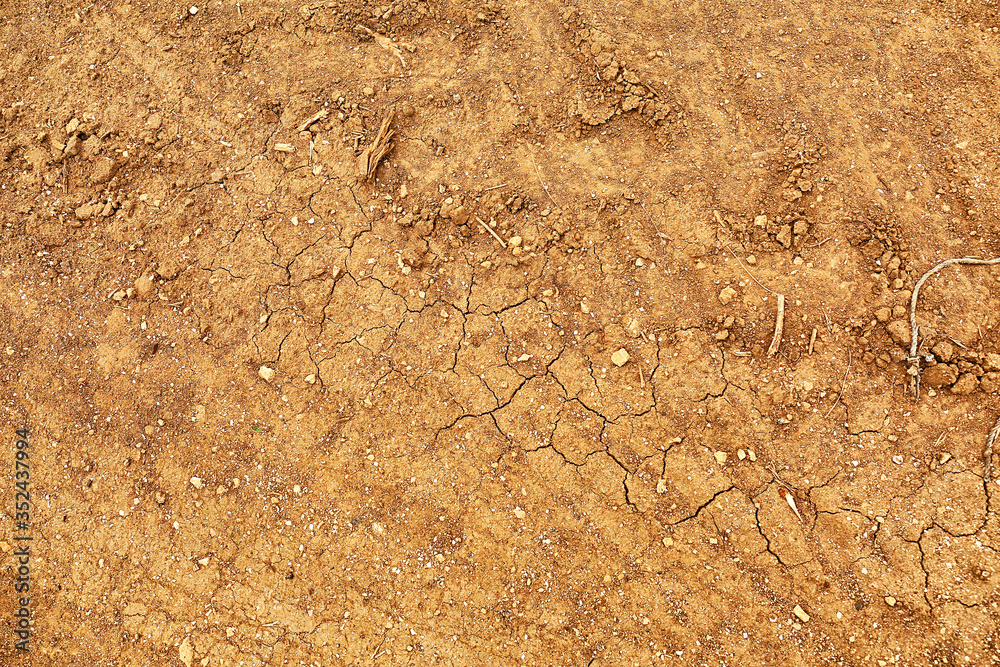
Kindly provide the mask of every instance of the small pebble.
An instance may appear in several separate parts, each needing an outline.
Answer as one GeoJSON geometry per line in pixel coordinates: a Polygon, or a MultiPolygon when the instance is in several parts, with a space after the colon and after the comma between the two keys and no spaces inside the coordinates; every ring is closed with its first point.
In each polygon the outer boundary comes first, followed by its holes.
{"type": "Polygon", "coordinates": [[[754,451],[752,450],[748,450],[748,456],[751,462],[755,462],[756,460],[756,456],[754,451]]]}
{"type": "Polygon", "coordinates": [[[620,367],[626,364],[629,360],[629,354],[624,348],[620,348],[617,352],[613,353],[611,357],[612,361],[615,365],[620,367]]]}
{"type": "Polygon", "coordinates": [[[810,616],[798,605],[793,608],[793,612],[802,622],[807,622],[810,620],[810,616]]]}
{"type": "Polygon", "coordinates": [[[740,460],[744,460],[746,457],[746,452],[742,449],[737,450],[737,455],[740,460]]]}
{"type": "Polygon", "coordinates": [[[895,598],[891,596],[887,596],[885,599],[886,604],[891,607],[895,606],[897,602],[895,598]]]}
{"type": "Polygon", "coordinates": [[[196,6],[191,6],[189,10],[190,15],[194,16],[195,15],[196,15],[198,11],[198,7],[196,6]]]}
{"type": "Polygon", "coordinates": [[[727,453],[723,451],[715,451],[714,456],[719,465],[725,464],[727,457],[727,453]]]}
{"type": "Polygon", "coordinates": [[[190,482],[194,487],[199,489],[203,487],[203,480],[198,477],[191,477],[190,482]]]}
{"type": "Polygon", "coordinates": [[[261,365],[259,369],[258,373],[261,378],[268,382],[270,382],[274,379],[275,375],[275,370],[269,367],[261,365]]]}

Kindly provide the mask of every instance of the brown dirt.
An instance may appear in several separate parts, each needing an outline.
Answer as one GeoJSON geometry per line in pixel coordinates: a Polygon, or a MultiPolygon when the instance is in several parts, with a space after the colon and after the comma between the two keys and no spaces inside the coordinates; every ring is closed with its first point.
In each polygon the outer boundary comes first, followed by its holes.
{"type": "MultiPolygon", "coordinates": [[[[881,2],[423,2],[228,0],[206,4],[150,3],[11,0],[4,6],[0,98],[0,377],[6,488],[14,489],[14,428],[31,429],[33,665],[648,665],[1000,665],[1000,493],[984,476],[984,441],[1000,410],[1000,267],[954,266],[929,281],[920,294],[921,354],[935,356],[917,405],[908,392],[906,314],[914,281],[942,258],[999,255],[1000,29],[996,1],[881,2]],[[782,346],[769,358],[778,292],[787,296],[782,346]],[[393,111],[387,154],[379,161],[375,134],[393,111]],[[775,475],[792,490],[801,523],[783,498],[775,475]]],[[[15,613],[13,490],[0,515],[4,628],[15,613]]],[[[27,664],[5,629],[0,664],[27,664]]]]}

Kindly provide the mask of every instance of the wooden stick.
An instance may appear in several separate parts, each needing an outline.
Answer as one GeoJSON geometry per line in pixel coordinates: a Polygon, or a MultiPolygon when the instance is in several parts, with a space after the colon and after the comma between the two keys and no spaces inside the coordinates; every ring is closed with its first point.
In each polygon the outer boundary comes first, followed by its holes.
{"type": "Polygon", "coordinates": [[[482,220],[481,218],[477,217],[476,219],[484,228],[488,232],[500,243],[503,248],[507,248],[507,245],[503,239],[482,220]]]}
{"type": "Polygon", "coordinates": [[[812,330],[810,341],[808,349],[808,354],[812,355],[814,348],[814,344],[816,340],[817,336],[817,328],[814,327],[812,330]]]}
{"type": "Polygon", "coordinates": [[[493,190],[498,189],[507,185],[507,183],[503,183],[501,184],[489,187],[484,189],[484,192],[493,190]]]}
{"type": "Polygon", "coordinates": [[[300,132],[304,131],[309,128],[309,126],[318,121],[326,118],[329,112],[326,108],[323,108],[305,120],[298,126],[297,131],[300,132]]]}
{"type": "Polygon", "coordinates": [[[774,335],[768,351],[768,356],[770,357],[775,355],[780,346],[782,336],[785,304],[785,296],[782,294],[778,294],[778,299],[776,323],[774,335]]]}

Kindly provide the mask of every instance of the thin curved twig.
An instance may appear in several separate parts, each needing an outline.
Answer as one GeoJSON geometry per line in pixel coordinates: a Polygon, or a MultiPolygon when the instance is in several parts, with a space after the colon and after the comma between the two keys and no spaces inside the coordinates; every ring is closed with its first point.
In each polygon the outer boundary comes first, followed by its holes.
{"type": "Polygon", "coordinates": [[[775,291],[770,289],[764,285],[758,280],[753,275],[743,264],[738,257],[730,247],[726,245],[727,249],[734,258],[740,265],[751,279],[767,292],[773,294],[778,294],[775,291]]]}
{"type": "MultiPolygon", "coordinates": [[[[918,330],[915,311],[920,288],[929,277],[944,268],[957,264],[974,265],[993,265],[1000,264],[1000,257],[988,260],[969,257],[963,257],[946,260],[931,268],[915,284],[911,298],[910,314],[911,334],[911,343],[909,359],[910,366],[908,372],[911,376],[911,388],[915,401],[919,400],[920,376],[920,359],[917,354],[918,344],[918,330]]],[[[987,485],[987,493],[992,471],[992,462],[994,446],[1000,432],[1000,417],[988,434],[984,454],[984,480],[987,485]]]]}
{"type": "Polygon", "coordinates": [[[976,265],[989,265],[1000,264],[1000,257],[988,260],[969,257],[962,257],[943,261],[929,270],[917,281],[912,292],[910,309],[911,341],[908,372],[911,376],[910,382],[915,401],[919,400],[920,376],[920,360],[917,354],[918,344],[918,327],[916,321],[916,307],[919,291],[926,280],[935,273],[943,269],[957,264],[976,265]]]}
{"type": "Polygon", "coordinates": [[[846,388],[846,381],[851,368],[852,358],[851,352],[849,349],[849,360],[840,391],[834,403],[824,417],[824,418],[828,418],[840,401],[843,394],[846,388]]]}
{"type": "Polygon", "coordinates": [[[993,448],[998,436],[1000,433],[1000,418],[999,418],[989,433],[986,444],[984,455],[984,480],[988,486],[991,476],[992,466],[993,448]]]}

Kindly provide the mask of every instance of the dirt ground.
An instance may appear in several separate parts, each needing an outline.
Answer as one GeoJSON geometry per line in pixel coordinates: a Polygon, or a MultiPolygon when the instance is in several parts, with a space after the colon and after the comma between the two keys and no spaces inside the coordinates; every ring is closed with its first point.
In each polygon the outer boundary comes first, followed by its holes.
{"type": "Polygon", "coordinates": [[[923,389],[916,403],[909,387],[909,302],[918,277],[947,257],[1000,257],[1000,4],[995,0],[820,2],[473,0],[164,2],[7,0],[0,30],[0,386],[3,505],[0,513],[2,665],[858,665],[1000,665],[1000,487],[988,477],[987,433],[1000,415],[1000,265],[947,267],[922,286],[917,311],[923,389]],[[31,535],[30,653],[16,648],[17,551],[31,535]],[[31,522],[15,521],[15,428],[29,429],[31,522]],[[784,304],[781,336],[772,354],[780,298],[784,304]]]}

